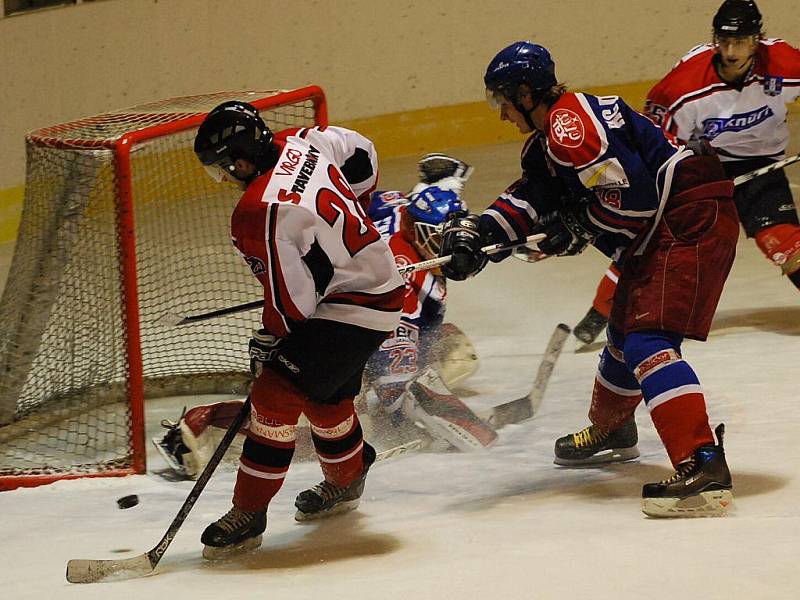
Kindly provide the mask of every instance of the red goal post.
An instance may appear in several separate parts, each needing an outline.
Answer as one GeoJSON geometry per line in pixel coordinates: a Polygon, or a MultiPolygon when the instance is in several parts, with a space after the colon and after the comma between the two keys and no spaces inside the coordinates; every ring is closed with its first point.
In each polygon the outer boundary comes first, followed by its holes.
{"type": "Polygon", "coordinates": [[[165,312],[201,312],[247,300],[259,294],[258,284],[232,248],[229,237],[229,216],[241,191],[233,186],[215,184],[205,175],[191,148],[195,131],[211,108],[232,98],[252,103],[272,129],[329,124],[324,93],[317,85],[289,91],[230,92],[174,98],[119,110],[38,130],[26,136],[27,166],[23,213],[11,267],[0,304],[0,491],[70,478],[145,473],[144,399],[175,395],[243,392],[248,381],[246,340],[258,322],[258,313],[245,313],[183,328],[167,328],[157,322],[165,312]]]}

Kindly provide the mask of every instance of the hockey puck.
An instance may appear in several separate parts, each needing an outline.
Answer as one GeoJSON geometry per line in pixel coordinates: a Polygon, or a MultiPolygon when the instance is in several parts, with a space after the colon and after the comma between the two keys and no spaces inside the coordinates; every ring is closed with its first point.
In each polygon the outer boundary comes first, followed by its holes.
{"type": "Polygon", "coordinates": [[[125,509],[130,508],[138,504],[139,500],[137,495],[129,495],[119,498],[117,501],[118,507],[121,509],[125,509]]]}

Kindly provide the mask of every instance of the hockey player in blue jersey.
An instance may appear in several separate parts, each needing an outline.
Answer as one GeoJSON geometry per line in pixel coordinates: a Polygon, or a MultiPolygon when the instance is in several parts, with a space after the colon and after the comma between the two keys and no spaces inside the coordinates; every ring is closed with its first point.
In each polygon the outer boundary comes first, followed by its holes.
{"type": "Polygon", "coordinates": [[[591,426],[556,441],[556,461],[562,465],[603,448],[637,457],[636,439],[624,435],[637,405],[643,398],[676,472],[668,480],[643,486],[642,511],[651,516],[678,516],[723,513],[732,502],[731,480],[722,445],[723,425],[717,427],[717,444],[708,422],[703,392],[694,372],[679,351],[684,337],[705,341],[721,291],[734,257],[738,231],[736,212],[732,199],[733,188],[713,151],[704,145],[691,149],[679,145],[617,96],[598,97],[569,91],[556,80],[554,63],[545,47],[522,41],[503,49],[490,63],[484,78],[490,103],[523,133],[534,133],[527,145],[547,152],[538,157],[548,165],[537,177],[525,179],[526,197],[501,198],[482,215],[455,214],[445,227],[441,253],[454,256],[443,271],[449,278],[462,280],[479,272],[488,259],[479,249],[490,243],[515,241],[542,230],[548,237],[538,246],[545,255],[565,256],[578,254],[591,243],[622,266],[611,316],[608,341],[596,375],[589,414],[591,426]]]}

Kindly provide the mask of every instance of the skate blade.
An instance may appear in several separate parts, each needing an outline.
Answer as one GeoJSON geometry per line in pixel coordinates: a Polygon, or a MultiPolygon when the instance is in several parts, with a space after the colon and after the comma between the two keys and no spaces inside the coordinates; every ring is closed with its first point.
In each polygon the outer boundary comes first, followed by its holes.
{"type": "Polygon", "coordinates": [[[590,467],[615,462],[622,462],[638,458],[640,454],[637,446],[633,446],[629,448],[615,449],[598,453],[586,459],[568,459],[557,457],[554,458],[554,463],[561,466],[576,467],[590,467]]]}
{"type": "Polygon", "coordinates": [[[302,522],[326,518],[355,510],[359,505],[360,499],[353,500],[341,502],[337,504],[329,510],[316,513],[306,513],[299,510],[295,512],[295,521],[302,522]]]}
{"type": "Polygon", "coordinates": [[[725,516],[730,512],[733,506],[733,495],[731,490],[714,490],[705,492],[686,498],[642,498],[642,512],[651,518],[681,518],[725,516]]]}
{"type": "Polygon", "coordinates": [[[232,546],[221,547],[216,547],[205,545],[202,554],[204,559],[213,561],[220,560],[258,548],[262,545],[263,534],[256,537],[247,539],[240,543],[232,546]]]}

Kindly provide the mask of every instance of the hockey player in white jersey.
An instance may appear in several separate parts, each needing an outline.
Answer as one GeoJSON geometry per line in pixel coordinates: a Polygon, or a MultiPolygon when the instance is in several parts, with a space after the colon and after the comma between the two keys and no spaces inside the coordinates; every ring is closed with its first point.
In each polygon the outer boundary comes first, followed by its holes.
{"type": "MultiPolygon", "coordinates": [[[[787,105],[796,101],[800,93],[800,51],[783,40],[764,37],[762,16],[754,0],[724,0],[713,19],[714,41],[692,48],[648,94],[644,111],[654,122],[681,141],[708,140],[718,153],[728,176],[733,178],[784,159],[789,139],[787,105]]],[[[735,198],[740,221],[748,238],[753,238],[761,252],[800,290],[800,225],[788,180],[783,170],[778,169],[736,187],[735,198]]],[[[592,308],[573,331],[583,342],[593,341],[605,325],[616,285],[617,270],[612,266],[598,287],[592,308]]]]}
{"type": "Polygon", "coordinates": [[[251,369],[256,377],[250,395],[252,403],[250,422],[239,465],[231,510],[206,528],[202,536],[205,558],[217,558],[233,551],[258,547],[266,527],[266,509],[282,484],[293,455],[297,425],[301,412],[308,418],[325,481],[298,495],[296,520],[316,518],[355,508],[363,491],[366,474],[376,454],[365,441],[352,401],[359,391],[364,364],[399,321],[405,289],[388,246],[364,214],[358,199],[374,189],[377,173],[376,155],[371,142],[356,132],[336,127],[286,130],[273,135],[252,105],[236,101],[222,104],[209,113],[196,134],[195,153],[214,180],[234,182],[245,190],[231,217],[231,236],[236,248],[264,288],[263,327],[250,340],[251,369]]]}

